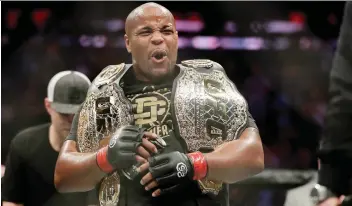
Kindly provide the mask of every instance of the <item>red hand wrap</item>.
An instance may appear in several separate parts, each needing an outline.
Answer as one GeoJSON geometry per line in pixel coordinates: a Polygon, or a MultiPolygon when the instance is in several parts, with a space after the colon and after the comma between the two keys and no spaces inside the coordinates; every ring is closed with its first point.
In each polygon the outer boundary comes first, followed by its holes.
{"type": "Polygon", "coordinates": [[[198,180],[202,179],[207,176],[208,167],[207,162],[204,156],[201,152],[193,152],[195,153],[191,153],[187,154],[190,159],[193,165],[194,171],[193,181],[194,180],[198,180]]]}
{"type": "Polygon", "coordinates": [[[97,152],[96,157],[98,167],[103,171],[103,172],[108,173],[112,172],[114,169],[108,161],[107,158],[107,154],[108,148],[107,146],[102,148],[97,152]]]}

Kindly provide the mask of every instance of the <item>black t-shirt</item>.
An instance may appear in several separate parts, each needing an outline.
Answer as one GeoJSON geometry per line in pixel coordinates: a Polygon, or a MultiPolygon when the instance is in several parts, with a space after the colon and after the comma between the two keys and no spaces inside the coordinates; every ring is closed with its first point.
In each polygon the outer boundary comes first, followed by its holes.
{"type": "Polygon", "coordinates": [[[56,190],[54,184],[54,172],[58,153],[51,147],[48,136],[50,124],[45,124],[43,125],[35,126],[27,129],[19,133],[12,141],[6,163],[6,170],[3,178],[2,179],[2,201],[11,202],[28,206],[73,206],[85,205],[86,195],[85,193],[81,193],[59,194],[56,190]]]}
{"type": "MultiPolygon", "coordinates": [[[[172,86],[174,77],[171,77],[156,85],[146,83],[137,80],[134,75],[133,69],[130,69],[125,75],[119,85],[123,88],[126,97],[130,100],[133,106],[133,109],[135,124],[141,126],[149,131],[158,135],[164,139],[169,146],[163,150],[163,153],[168,153],[174,151],[186,152],[182,145],[184,140],[177,137],[174,132],[173,124],[171,114],[171,107],[170,103],[172,86]]],[[[140,178],[137,177],[135,182],[133,182],[121,176],[121,194],[125,195],[119,199],[124,199],[126,205],[140,206],[151,205],[180,205],[184,206],[207,205],[199,202],[209,202],[209,197],[201,194],[195,181],[190,181],[189,185],[184,185],[184,189],[178,194],[156,198],[152,198],[151,192],[146,192],[142,186],[139,183],[140,178]],[[124,187],[123,185],[128,185],[128,187],[124,187]]],[[[76,133],[78,122],[78,115],[75,115],[70,134],[67,139],[76,141],[76,133]]],[[[226,205],[226,198],[222,198],[222,200],[213,202],[211,205],[226,205]]],[[[253,119],[249,114],[248,126],[257,128],[253,119]]],[[[221,195],[226,196],[228,195],[227,185],[221,195]]]]}

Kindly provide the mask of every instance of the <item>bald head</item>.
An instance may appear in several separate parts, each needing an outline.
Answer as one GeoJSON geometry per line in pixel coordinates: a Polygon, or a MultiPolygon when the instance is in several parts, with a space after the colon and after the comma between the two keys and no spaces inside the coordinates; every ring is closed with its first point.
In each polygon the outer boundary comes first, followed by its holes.
{"type": "Polygon", "coordinates": [[[159,4],[151,2],[149,2],[139,6],[129,13],[129,14],[126,19],[125,24],[125,31],[128,36],[135,22],[144,17],[147,15],[152,15],[156,17],[154,18],[168,17],[173,22],[174,22],[174,18],[171,12],[163,6],[159,4]]]}
{"type": "Polygon", "coordinates": [[[169,10],[159,4],[153,3],[147,3],[138,7],[131,12],[126,19],[125,30],[126,34],[124,36],[126,48],[128,52],[132,55],[133,68],[138,79],[144,81],[159,81],[164,80],[174,72],[177,59],[178,41],[178,34],[176,30],[175,21],[173,16],[169,10]]]}

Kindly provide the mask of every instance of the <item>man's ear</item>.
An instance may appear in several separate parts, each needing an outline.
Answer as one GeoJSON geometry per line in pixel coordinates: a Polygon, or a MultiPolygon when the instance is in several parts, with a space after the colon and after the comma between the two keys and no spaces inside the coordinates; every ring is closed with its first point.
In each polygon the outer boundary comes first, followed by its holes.
{"type": "Polygon", "coordinates": [[[52,110],[51,105],[51,104],[48,98],[45,98],[44,101],[44,105],[46,110],[49,115],[51,115],[52,110]]]}
{"type": "Polygon", "coordinates": [[[124,37],[126,49],[127,49],[128,53],[132,53],[131,52],[130,42],[128,37],[125,33],[124,37]]]}

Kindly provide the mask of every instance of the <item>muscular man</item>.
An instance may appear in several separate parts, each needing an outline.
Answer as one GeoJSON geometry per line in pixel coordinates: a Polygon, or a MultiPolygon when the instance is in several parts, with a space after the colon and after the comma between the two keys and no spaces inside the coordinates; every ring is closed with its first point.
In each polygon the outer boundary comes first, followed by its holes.
{"type": "Polygon", "coordinates": [[[178,36],[173,15],[164,7],[154,3],[146,3],[133,10],[126,19],[125,32],[125,43],[128,52],[132,54],[132,64],[111,65],[105,68],[95,79],[80,112],[75,115],[71,131],[60,153],[55,170],[55,185],[60,192],[82,192],[97,188],[100,205],[217,205],[228,205],[228,183],[233,183],[261,172],[264,167],[262,143],[255,123],[249,114],[246,101],[239,93],[233,83],[229,80],[220,64],[209,60],[189,60],[177,65],[178,36]]]}
{"type": "Polygon", "coordinates": [[[51,118],[51,123],[44,124],[28,128],[20,132],[12,141],[6,163],[6,171],[2,180],[2,200],[4,206],[12,206],[16,205],[35,206],[42,205],[51,206],[55,205],[59,206],[80,205],[84,205],[85,198],[85,194],[67,194],[63,195],[57,192],[54,185],[54,172],[57,158],[61,147],[70,130],[73,117],[86,97],[87,92],[91,83],[89,79],[83,74],[75,71],[62,71],[53,76],[49,83],[47,90],[47,96],[44,101],[45,107],[51,118]]]}
{"type": "MultiPolygon", "coordinates": [[[[343,199],[343,195],[352,195],[352,135],[351,131],[352,123],[352,2],[347,2],[345,6],[343,21],[340,31],[339,40],[333,63],[333,66],[330,75],[330,86],[329,93],[330,97],[328,105],[324,135],[321,141],[320,148],[320,165],[318,183],[312,191],[313,198],[319,203],[321,201],[321,206],[335,206],[340,205],[343,199]]],[[[341,204],[352,205],[352,200],[346,200],[341,204]]]]}

